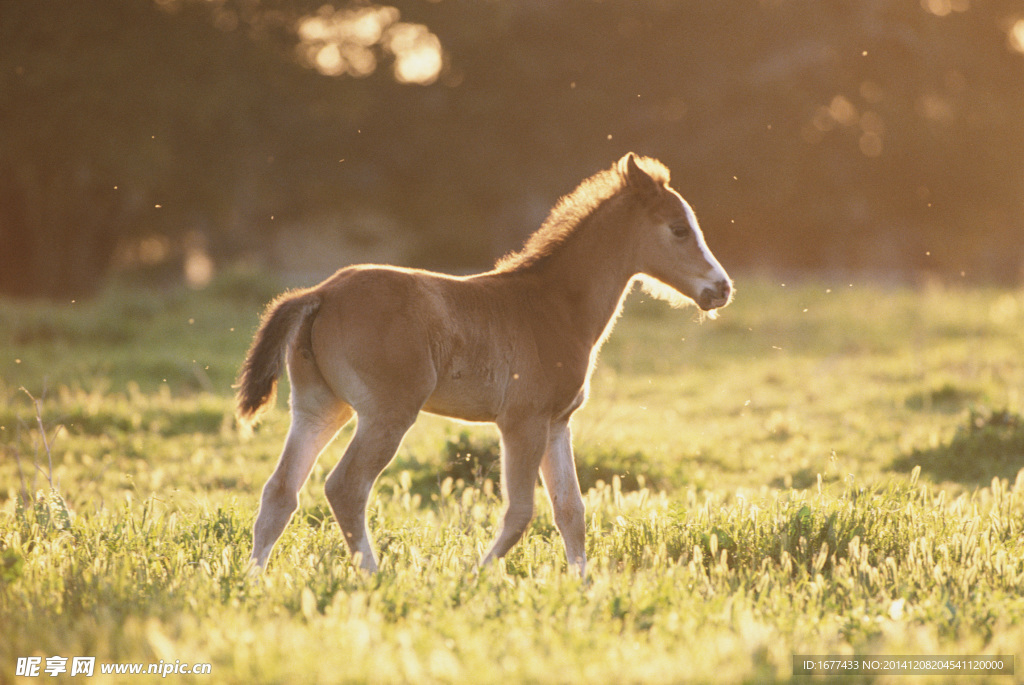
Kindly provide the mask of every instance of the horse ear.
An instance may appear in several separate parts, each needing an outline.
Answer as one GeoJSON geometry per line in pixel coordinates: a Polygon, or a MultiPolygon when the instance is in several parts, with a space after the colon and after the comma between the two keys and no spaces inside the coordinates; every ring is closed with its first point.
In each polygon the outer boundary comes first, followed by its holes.
{"type": "Polygon", "coordinates": [[[618,165],[620,172],[626,180],[628,186],[638,192],[642,197],[649,198],[655,197],[659,191],[657,182],[645,171],[639,166],[636,160],[636,156],[633,152],[629,152],[619,160],[618,165]]]}

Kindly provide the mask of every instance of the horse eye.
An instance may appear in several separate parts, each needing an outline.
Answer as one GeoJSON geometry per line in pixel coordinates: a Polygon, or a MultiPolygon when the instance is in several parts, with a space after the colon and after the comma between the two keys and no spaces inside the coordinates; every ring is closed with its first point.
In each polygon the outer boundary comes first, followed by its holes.
{"type": "Polygon", "coordinates": [[[672,231],[673,235],[679,238],[686,238],[691,232],[689,224],[685,222],[676,222],[670,225],[670,230],[672,231]]]}

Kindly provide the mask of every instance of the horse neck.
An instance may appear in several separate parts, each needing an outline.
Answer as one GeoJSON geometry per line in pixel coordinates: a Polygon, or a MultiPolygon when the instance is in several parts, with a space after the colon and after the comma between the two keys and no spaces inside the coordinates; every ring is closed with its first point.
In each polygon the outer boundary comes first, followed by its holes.
{"type": "Polygon", "coordinates": [[[621,202],[613,199],[608,201],[586,220],[588,225],[579,227],[579,233],[563,244],[557,254],[553,254],[545,270],[546,290],[553,297],[564,297],[576,328],[587,336],[592,344],[598,344],[609,330],[609,325],[618,315],[627,289],[636,273],[634,254],[626,224],[631,221],[621,202]]]}

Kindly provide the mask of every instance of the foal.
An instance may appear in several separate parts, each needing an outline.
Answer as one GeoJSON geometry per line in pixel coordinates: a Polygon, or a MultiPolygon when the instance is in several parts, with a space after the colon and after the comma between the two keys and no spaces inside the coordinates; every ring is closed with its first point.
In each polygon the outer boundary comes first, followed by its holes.
{"type": "Polygon", "coordinates": [[[692,209],[669,185],[669,172],[660,162],[629,154],[564,197],[521,251],[503,258],[492,271],[463,278],[389,266],[354,266],[342,269],[316,287],[287,292],[270,303],[240,372],[237,415],[248,424],[273,400],[277,380],[286,362],[291,384],[291,425],[279,463],[264,487],[254,530],[253,561],[262,568],[298,504],[298,494],[319,454],[355,413],[359,417],[354,437],[326,482],[326,495],[352,555],[365,570],[378,569],[365,518],[370,491],[421,410],[467,421],[496,423],[501,433],[501,483],[505,507],[499,533],[481,563],[503,557],[522,536],[534,513],[534,486],[540,470],[570,564],[584,574],[586,561],[584,506],[574,464],[569,421],[585,401],[598,350],[611,329],[633,280],[639,277],[652,294],[679,302],[693,301],[705,312],[727,305],[733,295],[730,279],[706,246],[692,209]]]}

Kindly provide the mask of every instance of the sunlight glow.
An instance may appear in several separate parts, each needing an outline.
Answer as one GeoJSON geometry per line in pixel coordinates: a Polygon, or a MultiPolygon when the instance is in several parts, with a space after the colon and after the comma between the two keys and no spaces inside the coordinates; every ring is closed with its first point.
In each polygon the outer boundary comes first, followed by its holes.
{"type": "MultiPolygon", "coordinates": [[[[860,152],[868,157],[877,157],[882,154],[884,146],[884,135],[886,128],[883,118],[877,112],[869,110],[861,113],[849,98],[841,94],[836,94],[828,104],[817,107],[810,119],[801,129],[801,136],[807,142],[813,144],[822,142],[827,134],[838,127],[848,128],[859,127],[861,131],[858,141],[860,152]]],[[[867,101],[880,101],[883,97],[881,88],[872,83],[866,82],[861,86],[862,96],[865,91],[872,97],[864,96],[867,101]]]]}
{"type": "Polygon", "coordinates": [[[145,265],[154,265],[163,261],[168,257],[170,250],[170,242],[164,235],[152,235],[146,237],[139,242],[137,246],[137,258],[139,262],[145,265]]]}
{"type": "Polygon", "coordinates": [[[955,119],[955,113],[952,103],[947,99],[936,93],[929,93],[920,97],[917,102],[915,108],[919,115],[934,122],[943,123],[949,123],[955,119]]]}
{"type": "Polygon", "coordinates": [[[402,83],[413,83],[421,85],[429,85],[438,79],[443,64],[440,40],[422,24],[397,23],[389,30],[385,46],[395,57],[394,71],[396,79],[402,83]]]}
{"type": "Polygon", "coordinates": [[[395,79],[402,83],[428,85],[436,81],[443,67],[443,53],[440,39],[424,25],[399,21],[400,13],[396,7],[373,5],[352,9],[337,10],[326,4],[316,14],[303,17],[295,27],[300,43],[296,51],[301,62],[325,75],[363,77],[370,75],[376,70],[382,52],[393,57],[395,79]]]}
{"type": "Polygon", "coordinates": [[[1011,27],[1008,35],[1011,48],[1020,53],[1024,53],[1024,18],[1017,20],[1011,27]]]}
{"type": "Polygon", "coordinates": [[[342,74],[346,71],[346,64],[342,57],[338,44],[334,43],[329,43],[316,51],[315,62],[317,70],[326,75],[334,76],[342,74]]]}
{"type": "Polygon", "coordinates": [[[832,118],[838,123],[844,126],[849,126],[855,123],[858,119],[858,113],[856,108],[851,101],[842,95],[836,95],[832,100],[829,106],[828,111],[832,118]]]}
{"type": "Polygon", "coordinates": [[[212,281],[215,270],[215,264],[205,250],[194,246],[186,251],[184,263],[184,274],[186,282],[192,289],[200,289],[206,287],[212,281]]]}
{"type": "Polygon", "coordinates": [[[923,9],[939,17],[944,17],[954,12],[962,13],[970,10],[970,0],[921,0],[921,5],[923,9]]]}

